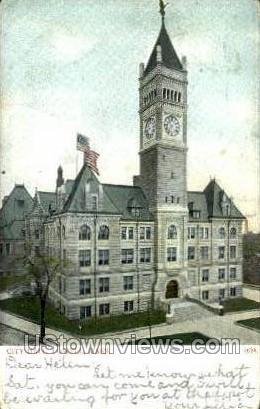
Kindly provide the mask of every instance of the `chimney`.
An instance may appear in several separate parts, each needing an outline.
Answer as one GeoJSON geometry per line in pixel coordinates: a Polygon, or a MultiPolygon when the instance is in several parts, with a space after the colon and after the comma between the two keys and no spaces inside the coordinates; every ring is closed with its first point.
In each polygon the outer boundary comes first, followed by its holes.
{"type": "Polygon", "coordinates": [[[59,166],[57,170],[57,174],[56,185],[57,188],[61,187],[64,183],[63,172],[63,170],[61,166],[59,166]]]}
{"type": "Polygon", "coordinates": [[[186,56],[182,56],[181,61],[184,71],[185,70],[187,69],[187,57],[186,56]]]}
{"type": "Polygon", "coordinates": [[[142,78],[144,74],[144,63],[140,63],[139,68],[139,77],[142,78]]]}

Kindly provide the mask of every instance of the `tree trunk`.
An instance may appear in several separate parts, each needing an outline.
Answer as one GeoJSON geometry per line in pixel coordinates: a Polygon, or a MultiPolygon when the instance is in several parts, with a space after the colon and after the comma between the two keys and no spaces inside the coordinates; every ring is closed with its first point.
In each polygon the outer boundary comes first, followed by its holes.
{"type": "Polygon", "coordinates": [[[45,318],[46,300],[46,296],[40,298],[40,343],[43,343],[45,335],[45,318]]]}

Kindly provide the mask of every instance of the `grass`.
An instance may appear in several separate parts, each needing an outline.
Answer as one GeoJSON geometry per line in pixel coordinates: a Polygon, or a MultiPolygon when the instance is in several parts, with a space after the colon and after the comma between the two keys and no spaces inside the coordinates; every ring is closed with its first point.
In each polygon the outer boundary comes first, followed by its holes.
{"type": "MultiPolygon", "coordinates": [[[[152,337],[151,339],[147,338],[144,339],[150,344],[159,344],[164,345],[167,343],[173,343],[177,345],[189,345],[195,340],[202,340],[204,345],[210,338],[203,334],[196,332],[193,332],[189,333],[181,333],[165,336],[152,337]]],[[[135,344],[138,344],[139,340],[135,340],[135,344]]]]}
{"type": "Polygon", "coordinates": [[[251,329],[256,329],[260,331],[260,318],[254,318],[250,319],[237,321],[237,323],[247,327],[251,329]]]}
{"type": "MultiPolygon", "coordinates": [[[[79,326],[79,320],[69,320],[65,317],[59,314],[49,303],[46,308],[46,326],[53,329],[79,335],[89,335],[100,334],[108,332],[115,332],[139,327],[148,326],[149,322],[148,313],[144,312],[126,315],[122,315],[114,317],[113,316],[105,318],[92,319],[81,322],[82,328],[80,331],[79,326]]],[[[0,309],[5,310],[23,317],[34,322],[39,323],[39,315],[40,311],[38,298],[34,297],[18,297],[0,301],[0,309]]],[[[150,318],[151,326],[165,322],[165,312],[158,310],[150,314],[150,318]]]]}
{"type": "Polygon", "coordinates": [[[255,309],[259,309],[260,307],[260,303],[246,298],[240,297],[242,298],[237,298],[225,300],[224,303],[224,309],[225,313],[228,312],[245,311],[255,309]]]}
{"type": "Polygon", "coordinates": [[[0,280],[0,292],[5,291],[9,288],[15,286],[15,285],[28,284],[30,283],[30,279],[26,276],[20,275],[19,276],[13,275],[9,275],[11,276],[1,277],[0,280]]]}

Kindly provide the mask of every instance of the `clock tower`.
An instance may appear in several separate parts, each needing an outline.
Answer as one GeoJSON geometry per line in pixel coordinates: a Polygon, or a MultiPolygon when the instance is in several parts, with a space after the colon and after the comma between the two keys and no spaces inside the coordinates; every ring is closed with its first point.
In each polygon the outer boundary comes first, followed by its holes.
{"type": "Polygon", "coordinates": [[[162,209],[168,209],[183,210],[187,208],[186,166],[187,146],[187,81],[186,60],[184,56],[181,61],[175,51],[165,26],[165,6],[161,0],[161,7],[162,23],[160,32],[146,67],[142,62],[140,66],[139,108],[140,122],[140,175],[135,182],[140,185],[145,192],[150,204],[151,211],[162,209]]]}

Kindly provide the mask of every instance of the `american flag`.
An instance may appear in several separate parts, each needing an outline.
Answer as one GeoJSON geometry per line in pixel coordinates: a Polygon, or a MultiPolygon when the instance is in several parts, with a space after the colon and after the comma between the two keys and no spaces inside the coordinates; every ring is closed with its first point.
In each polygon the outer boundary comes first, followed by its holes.
{"type": "Polygon", "coordinates": [[[90,148],[89,142],[89,138],[81,134],[77,134],[77,150],[84,152],[90,148]]]}
{"type": "Polygon", "coordinates": [[[90,149],[89,149],[84,152],[84,163],[88,165],[98,176],[99,174],[99,172],[97,166],[97,160],[100,155],[96,152],[90,149]]]}

